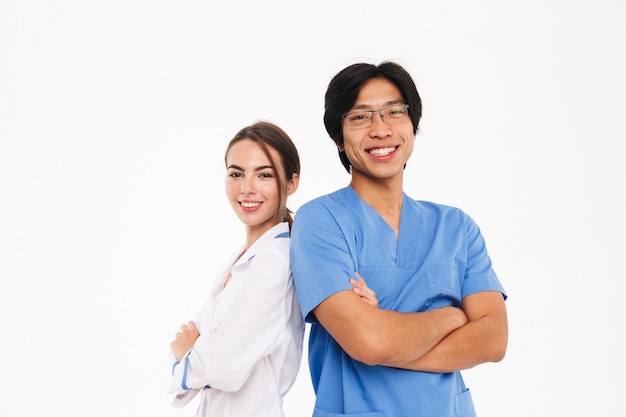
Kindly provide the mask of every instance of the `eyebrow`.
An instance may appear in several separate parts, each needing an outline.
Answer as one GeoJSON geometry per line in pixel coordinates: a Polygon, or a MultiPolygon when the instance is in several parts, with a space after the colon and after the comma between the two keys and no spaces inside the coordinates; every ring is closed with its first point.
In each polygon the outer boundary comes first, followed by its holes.
{"type": "MultiPolygon", "coordinates": [[[[273,169],[275,168],[269,165],[264,165],[255,168],[254,171],[261,171],[267,169],[273,169]]],[[[232,164],[226,168],[229,169],[233,169],[241,171],[245,171],[244,169],[235,164],[232,164]]]]}
{"type": "MultiPolygon", "coordinates": [[[[373,106],[369,104],[360,104],[351,108],[350,111],[357,110],[371,110],[373,106]]],[[[381,108],[382,108],[397,104],[404,104],[404,101],[401,99],[395,99],[385,103],[381,108]]]]}

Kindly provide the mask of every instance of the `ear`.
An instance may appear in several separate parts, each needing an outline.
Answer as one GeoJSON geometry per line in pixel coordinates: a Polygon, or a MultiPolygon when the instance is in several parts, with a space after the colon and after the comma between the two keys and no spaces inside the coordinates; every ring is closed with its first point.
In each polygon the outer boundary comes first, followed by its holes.
{"type": "Polygon", "coordinates": [[[345,149],[339,142],[335,142],[337,147],[340,152],[344,152],[345,150],[345,149]]]}
{"type": "Polygon", "coordinates": [[[292,194],[297,190],[299,183],[299,176],[297,173],[293,173],[291,179],[287,181],[287,195],[291,195],[292,194]]]}

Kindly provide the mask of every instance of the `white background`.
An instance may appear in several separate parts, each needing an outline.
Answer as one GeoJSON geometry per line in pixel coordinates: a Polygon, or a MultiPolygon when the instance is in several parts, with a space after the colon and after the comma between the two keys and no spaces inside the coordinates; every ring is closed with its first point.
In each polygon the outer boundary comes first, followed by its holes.
{"type": "MultiPolygon", "coordinates": [[[[297,1],[0,0],[0,321],[1,343],[0,416],[9,417],[45,415],[74,416],[194,416],[196,402],[181,411],[171,408],[165,390],[169,381],[168,346],[180,323],[194,317],[221,261],[243,241],[243,230],[224,197],[223,153],[228,140],[243,126],[264,118],[283,126],[299,148],[303,165],[301,187],[288,205],[295,210],[306,200],[344,186],[349,180],[322,125],[323,95],[330,78],[346,65],[360,61],[376,63],[390,58],[411,71],[424,102],[424,114],[413,157],[407,168],[405,191],[413,197],[462,207],[478,222],[485,236],[495,268],[509,294],[510,342],[506,360],[463,372],[480,416],[626,416],[624,372],[626,196],[625,187],[626,4],[623,0],[513,1],[297,1]]],[[[288,416],[309,416],[314,401],[305,360],[297,383],[285,399],[288,416]]]]}

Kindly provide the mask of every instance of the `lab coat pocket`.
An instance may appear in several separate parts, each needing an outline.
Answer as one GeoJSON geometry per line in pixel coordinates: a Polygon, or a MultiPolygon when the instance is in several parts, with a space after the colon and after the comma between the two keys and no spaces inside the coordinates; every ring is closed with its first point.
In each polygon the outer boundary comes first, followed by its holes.
{"type": "Polygon", "coordinates": [[[476,413],[474,407],[472,397],[469,389],[466,389],[465,391],[455,396],[455,417],[476,417],[476,413]]]}
{"type": "Polygon", "coordinates": [[[314,412],[312,417],[339,417],[343,416],[354,417],[384,417],[384,414],[381,412],[376,412],[354,413],[334,413],[321,410],[319,408],[315,408],[314,412]]]}
{"type": "Polygon", "coordinates": [[[461,285],[456,263],[452,261],[444,260],[438,261],[431,261],[428,265],[426,269],[428,292],[428,300],[427,304],[428,308],[438,308],[446,306],[450,306],[461,307],[461,285]]]}

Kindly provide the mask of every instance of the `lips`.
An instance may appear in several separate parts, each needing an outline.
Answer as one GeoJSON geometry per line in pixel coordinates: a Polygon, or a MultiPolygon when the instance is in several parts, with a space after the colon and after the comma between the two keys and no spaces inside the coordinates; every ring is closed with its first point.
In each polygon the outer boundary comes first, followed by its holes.
{"type": "Polygon", "coordinates": [[[390,147],[373,148],[368,150],[368,152],[372,155],[379,157],[383,157],[388,155],[395,151],[397,148],[397,146],[388,146],[390,147]]]}
{"type": "Polygon", "coordinates": [[[240,205],[245,208],[253,208],[257,207],[261,205],[261,202],[255,202],[243,201],[239,203],[241,204],[240,205]]]}

